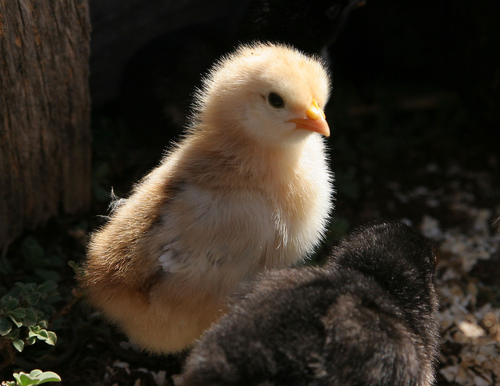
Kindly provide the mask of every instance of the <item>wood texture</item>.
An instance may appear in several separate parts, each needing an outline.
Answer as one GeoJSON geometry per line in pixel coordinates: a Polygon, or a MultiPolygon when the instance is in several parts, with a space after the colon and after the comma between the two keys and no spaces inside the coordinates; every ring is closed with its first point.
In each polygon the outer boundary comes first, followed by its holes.
{"type": "Polygon", "coordinates": [[[0,247],[7,244],[25,229],[32,229],[60,212],[73,213],[87,209],[90,198],[90,161],[91,157],[90,116],[90,100],[88,87],[90,43],[90,26],[87,0],[0,0],[0,247]]]}

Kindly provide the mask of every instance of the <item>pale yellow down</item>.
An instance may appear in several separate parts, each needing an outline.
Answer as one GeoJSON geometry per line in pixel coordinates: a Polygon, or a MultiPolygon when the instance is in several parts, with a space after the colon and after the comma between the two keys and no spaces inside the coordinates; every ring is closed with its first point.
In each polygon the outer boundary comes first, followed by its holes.
{"type": "Polygon", "coordinates": [[[135,186],[130,197],[115,209],[106,225],[92,235],[88,248],[87,273],[81,282],[91,304],[101,310],[108,319],[118,325],[140,348],[159,353],[176,352],[190,346],[196,338],[225,312],[228,298],[241,284],[265,269],[289,266],[306,257],[322,239],[331,209],[332,188],[322,136],[315,131],[328,135],[328,128],[322,111],[328,99],[330,86],[327,73],[319,60],[304,55],[289,47],[267,44],[255,44],[241,47],[215,65],[199,91],[192,123],[185,136],[164,158],[160,165],[135,186]],[[279,94],[285,102],[281,109],[271,106],[267,98],[271,92],[279,94]]]}

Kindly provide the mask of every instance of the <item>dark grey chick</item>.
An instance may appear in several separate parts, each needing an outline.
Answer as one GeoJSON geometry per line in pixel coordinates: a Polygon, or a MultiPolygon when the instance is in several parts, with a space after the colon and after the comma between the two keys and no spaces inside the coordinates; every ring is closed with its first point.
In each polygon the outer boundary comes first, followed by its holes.
{"type": "Polygon", "coordinates": [[[204,334],[187,360],[184,373],[184,386],[236,385],[331,386],[367,385],[416,386],[431,385],[434,379],[433,367],[438,345],[437,298],[433,284],[438,251],[429,240],[403,224],[387,223],[363,228],[348,236],[333,252],[329,262],[324,268],[306,268],[277,270],[264,275],[244,298],[233,306],[232,311],[204,334]]]}

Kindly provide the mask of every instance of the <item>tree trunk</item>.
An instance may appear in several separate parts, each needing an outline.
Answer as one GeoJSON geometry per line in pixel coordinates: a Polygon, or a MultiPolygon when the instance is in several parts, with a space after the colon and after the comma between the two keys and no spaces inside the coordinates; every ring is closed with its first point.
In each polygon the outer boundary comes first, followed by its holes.
{"type": "Polygon", "coordinates": [[[60,212],[75,213],[88,208],[90,197],[90,161],[91,157],[90,116],[90,101],[88,88],[90,43],[90,26],[87,0],[0,0],[0,247],[8,244],[25,229],[32,229],[60,212]]]}

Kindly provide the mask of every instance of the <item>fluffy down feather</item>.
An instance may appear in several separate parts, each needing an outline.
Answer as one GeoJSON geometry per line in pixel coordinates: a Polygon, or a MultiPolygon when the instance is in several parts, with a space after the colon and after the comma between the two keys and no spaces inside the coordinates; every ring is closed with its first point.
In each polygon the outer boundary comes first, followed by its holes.
{"type": "Polygon", "coordinates": [[[131,195],[114,210],[105,226],[93,234],[89,243],[85,276],[80,280],[91,304],[101,310],[108,319],[116,324],[139,346],[152,352],[176,352],[188,347],[204,330],[226,312],[227,296],[264,269],[289,266],[308,255],[322,238],[331,208],[331,176],[327,166],[324,143],[320,134],[329,135],[329,129],[322,110],[327,102],[330,88],[327,72],[320,61],[286,46],[258,43],[241,47],[215,64],[197,95],[195,111],[185,137],[165,156],[160,165],[135,186],[131,195]]]}
{"type": "Polygon", "coordinates": [[[330,263],[324,268],[283,269],[267,273],[242,300],[234,305],[231,311],[207,332],[195,347],[187,361],[184,377],[184,386],[264,386],[355,386],[370,385],[431,386],[433,379],[433,367],[438,345],[437,299],[433,283],[436,263],[435,249],[429,241],[413,230],[401,224],[380,224],[360,230],[347,238],[335,249],[330,263]]]}

